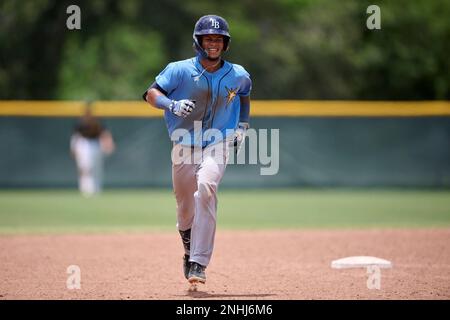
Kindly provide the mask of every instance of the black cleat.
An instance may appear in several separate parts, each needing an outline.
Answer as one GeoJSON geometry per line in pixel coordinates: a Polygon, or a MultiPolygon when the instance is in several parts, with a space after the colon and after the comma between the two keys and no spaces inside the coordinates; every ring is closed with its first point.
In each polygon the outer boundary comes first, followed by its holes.
{"type": "Polygon", "coordinates": [[[191,256],[185,254],[183,257],[183,270],[185,278],[188,279],[189,275],[190,268],[192,263],[189,261],[189,257],[191,256]]]}
{"type": "Polygon", "coordinates": [[[196,282],[205,283],[206,281],[206,276],[205,271],[206,267],[204,267],[201,265],[195,262],[191,262],[191,265],[188,276],[188,281],[191,283],[198,283],[196,282]]]}

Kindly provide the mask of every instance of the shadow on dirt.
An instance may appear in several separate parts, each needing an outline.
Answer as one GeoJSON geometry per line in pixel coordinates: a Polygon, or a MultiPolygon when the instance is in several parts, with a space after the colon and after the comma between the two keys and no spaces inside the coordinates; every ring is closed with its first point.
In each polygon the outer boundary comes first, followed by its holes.
{"type": "Polygon", "coordinates": [[[188,291],[186,295],[186,296],[191,297],[197,299],[219,298],[261,298],[275,296],[277,295],[273,294],[250,294],[252,293],[246,294],[235,294],[231,293],[227,294],[223,293],[211,293],[200,291],[193,291],[195,292],[188,291]]]}

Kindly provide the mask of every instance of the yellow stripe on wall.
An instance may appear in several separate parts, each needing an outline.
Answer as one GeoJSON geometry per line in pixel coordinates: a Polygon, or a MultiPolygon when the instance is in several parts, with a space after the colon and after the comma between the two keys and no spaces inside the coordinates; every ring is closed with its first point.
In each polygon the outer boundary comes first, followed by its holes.
{"type": "MultiPolygon", "coordinates": [[[[67,101],[0,101],[0,116],[21,116],[78,117],[83,114],[87,104],[82,101],[75,101],[71,102],[67,101]]],[[[144,102],[132,101],[99,101],[91,104],[92,111],[94,115],[108,117],[161,117],[164,113],[160,110],[152,107],[144,102]]]]}
{"type": "MultiPolygon", "coordinates": [[[[293,100],[254,100],[251,104],[251,116],[262,117],[284,116],[289,117],[346,117],[350,116],[373,117],[391,117],[450,116],[450,101],[444,101],[375,101],[315,101],[293,100]]],[[[77,117],[83,114],[86,104],[82,101],[0,101],[0,116],[24,116],[77,117]]],[[[161,117],[164,113],[144,102],[134,101],[98,101],[91,104],[94,115],[105,117],[161,117]]]]}
{"type": "Polygon", "coordinates": [[[419,102],[415,101],[405,102],[382,101],[378,102],[368,101],[293,101],[284,100],[280,101],[254,101],[251,106],[252,115],[259,116],[290,116],[294,117],[301,116],[359,116],[369,117],[392,116],[450,116],[450,102],[446,101],[435,101],[419,102]]]}

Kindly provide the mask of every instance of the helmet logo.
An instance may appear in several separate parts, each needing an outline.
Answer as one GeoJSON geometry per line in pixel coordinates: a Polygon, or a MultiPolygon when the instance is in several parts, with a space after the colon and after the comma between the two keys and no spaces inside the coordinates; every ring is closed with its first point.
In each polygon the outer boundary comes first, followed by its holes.
{"type": "Polygon", "coordinates": [[[212,28],[219,29],[220,27],[219,21],[215,20],[217,19],[211,18],[210,17],[211,26],[212,28]]]}

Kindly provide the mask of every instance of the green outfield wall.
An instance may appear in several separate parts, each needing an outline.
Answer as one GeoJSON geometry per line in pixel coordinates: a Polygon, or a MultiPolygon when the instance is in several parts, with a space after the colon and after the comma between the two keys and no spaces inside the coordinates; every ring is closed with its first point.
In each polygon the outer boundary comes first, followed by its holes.
{"type": "MultiPolygon", "coordinates": [[[[370,186],[393,187],[450,187],[450,116],[404,116],[400,117],[386,116],[255,116],[251,122],[253,129],[279,129],[279,170],[277,175],[260,176],[261,165],[229,165],[221,187],[295,187],[299,186],[330,187],[338,186],[351,187],[370,186]]],[[[2,115],[0,119],[0,188],[76,187],[77,179],[75,165],[69,154],[69,139],[77,118],[69,116],[34,116],[2,115]]],[[[171,144],[162,117],[125,117],[102,117],[103,123],[111,130],[118,150],[105,161],[105,187],[171,187],[171,161],[170,156],[171,144]]]]}

